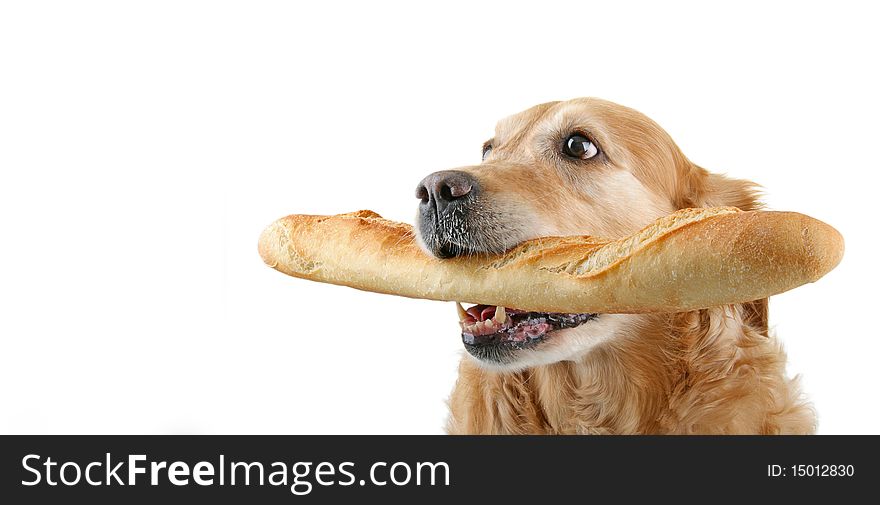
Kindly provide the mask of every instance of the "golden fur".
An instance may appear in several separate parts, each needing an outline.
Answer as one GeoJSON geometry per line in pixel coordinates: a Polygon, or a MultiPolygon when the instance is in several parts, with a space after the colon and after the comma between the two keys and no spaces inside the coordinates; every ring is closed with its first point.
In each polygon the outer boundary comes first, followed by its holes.
{"type": "MultiPolygon", "coordinates": [[[[548,340],[545,350],[524,355],[520,363],[507,367],[486,365],[466,355],[461,361],[457,383],[449,399],[450,415],[446,431],[456,434],[630,434],[643,433],[802,434],[815,432],[816,422],[812,409],[802,398],[796,381],[785,377],[785,355],[776,339],[768,333],[766,299],[750,303],[676,314],[600,315],[608,324],[562,330],[548,340]]],[[[687,160],[666,132],[647,117],[631,109],[595,98],[543,104],[499,122],[488,158],[480,165],[460,169],[476,175],[496,215],[506,215],[510,245],[541,235],[586,234],[614,238],[634,232],[657,217],[681,208],[704,206],[735,206],[747,211],[759,208],[754,184],[710,173],[687,160]],[[576,166],[554,154],[559,132],[586,131],[602,150],[603,159],[576,166]]]]}

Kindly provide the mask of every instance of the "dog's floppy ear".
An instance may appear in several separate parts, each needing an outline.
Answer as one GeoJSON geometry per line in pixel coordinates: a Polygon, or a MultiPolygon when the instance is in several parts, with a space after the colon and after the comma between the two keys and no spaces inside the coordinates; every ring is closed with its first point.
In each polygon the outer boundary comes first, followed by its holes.
{"type": "Polygon", "coordinates": [[[759,186],[751,181],[729,178],[723,175],[712,173],[687,161],[687,165],[684,170],[683,186],[679,194],[679,200],[674,203],[680,208],[699,207],[732,206],[745,211],[757,210],[763,207],[760,198],[759,186]]]}
{"type": "MultiPolygon", "coordinates": [[[[759,186],[751,181],[729,178],[723,175],[712,173],[687,161],[685,184],[680,201],[675,203],[681,208],[696,207],[732,206],[745,211],[758,210],[762,208],[763,204],[760,200],[759,186]]],[[[768,299],[765,298],[742,304],[743,314],[743,321],[765,335],[768,330],[768,299]]]]}
{"type": "Polygon", "coordinates": [[[769,315],[768,298],[765,298],[742,304],[744,322],[748,324],[760,333],[766,336],[769,329],[769,322],[768,324],[769,315]]]}

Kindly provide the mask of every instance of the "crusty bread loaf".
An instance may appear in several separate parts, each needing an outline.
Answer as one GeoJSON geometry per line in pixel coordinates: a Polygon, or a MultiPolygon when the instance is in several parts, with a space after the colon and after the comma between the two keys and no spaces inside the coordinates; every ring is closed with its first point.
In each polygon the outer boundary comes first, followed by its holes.
{"type": "Polygon", "coordinates": [[[266,227],[259,240],[259,252],[267,265],[294,277],[348,286],[364,290],[418,298],[476,303],[547,312],[584,313],[631,313],[688,310],[764,298],[819,279],[838,264],[843,254],[843,237],[831,226],[802,214],[787,212],[740,211],[734,208],[685,209],[662,218],[627,238],[611,241],[588,236],[546,237],[527,241],[499,256],[475,255],[442,260],[429,256],[416,245],[412,226],[383,219],[371,210],[333,216],[290,215],[266,227]]]}

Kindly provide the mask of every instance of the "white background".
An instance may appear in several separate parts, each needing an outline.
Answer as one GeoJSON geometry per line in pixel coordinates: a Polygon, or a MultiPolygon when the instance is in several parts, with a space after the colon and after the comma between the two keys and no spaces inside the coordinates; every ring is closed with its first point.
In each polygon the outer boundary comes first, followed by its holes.
{"type": "Polygon", "coordinates": [[[701,166],[762,183],[770,208],[805,212],[839,228],[848,246],[842,265],[819,282],[771,299],[771,322],[790,355],[789,373],[803,375],[803,385],[819,412],[820,433],[878,433],[878,218],[878,19],[869,2],[737,2],[721,8],[709,3],[535,2],[532,6],[503,2],[400,2],[7,2],[0,12],[0,433],[440,433],[461,347],[452,304],[396,298],[288,278],[262,265],[255,246],[260,230],[274,219],[290,213],[337,213],[367,208],[410,223],[416,210],[415,184],[430,171],[476,163],[496,120],[540,102],[584,96],[602,97],[639,109],[666,128],[688,156],[701,166]]]}

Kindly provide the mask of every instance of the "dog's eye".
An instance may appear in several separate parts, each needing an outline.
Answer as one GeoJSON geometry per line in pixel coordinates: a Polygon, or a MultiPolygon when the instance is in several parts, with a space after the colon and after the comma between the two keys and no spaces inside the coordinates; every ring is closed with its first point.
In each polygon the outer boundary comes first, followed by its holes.
{"type": "Polygon", "coordinates": [[[588,159],[593,157],[598,153],[598,149],[592,141],[586,137],[580,134],[571,134],[566,140],[563,146],[563,150],[566,155],[573,158],[582,159],[588,159]]]}
{"type": "Polygon", "coordinates": [[[491,152],[492,151],[492,147],[491,143],[488,142],[483,145],[482,150],[482,160],[485,160],[491,152]]]}

